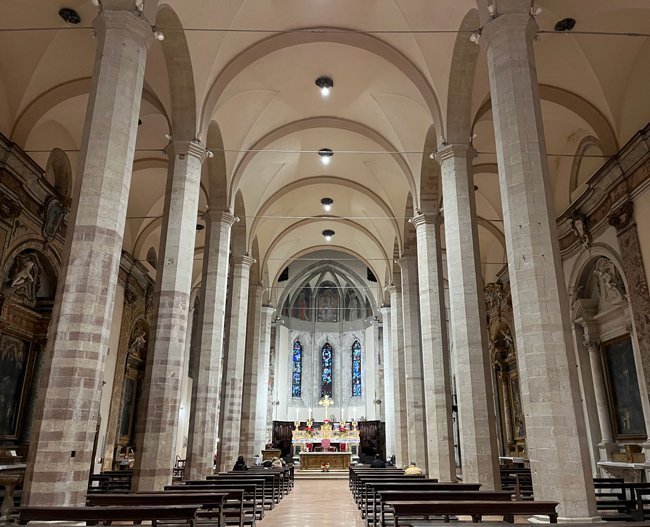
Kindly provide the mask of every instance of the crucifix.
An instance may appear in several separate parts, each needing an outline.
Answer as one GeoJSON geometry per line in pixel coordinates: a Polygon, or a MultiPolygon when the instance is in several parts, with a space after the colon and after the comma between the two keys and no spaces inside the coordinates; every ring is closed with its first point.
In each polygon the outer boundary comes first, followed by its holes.
{"type": "Polygon", "coordinates": [[[331,399],[329,395],[325,395],[318,403],[320,406],[324,406],[325,410],[325,418],[328,419],[328,410],[329,406],[333,405],[334,403],[332,399],[331,399]]]}

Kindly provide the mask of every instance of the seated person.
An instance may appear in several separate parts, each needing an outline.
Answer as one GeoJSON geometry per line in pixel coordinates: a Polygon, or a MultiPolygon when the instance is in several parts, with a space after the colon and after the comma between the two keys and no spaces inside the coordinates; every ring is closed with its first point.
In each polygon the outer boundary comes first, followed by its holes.
{"type": "Polygon", "coordinates": [[[273,463],[274,462],[270,459],[268,459],[263,461],[262,466],[265,468],[271,468],[273,463]]]}
{"type": "Polygon", "coordinates": [[[273,457],[273,459],[271,465],[273,467],[282,467],[283,465],[282,461],[277,457],[273,457]]]}
{"type": "Polygon", "coordinates": [[[248,468],[245,462],[244,457],[240,455],[235,463],[233,467],[233,471],[244,471],[248,470],[248,468]]]}
{"type": "Polygon", "coordinates": [[[376,454],[375,458],[373,460],[370,464],[371,469],[372,468],[386,468],[386,463],[380,458],[379,454],[376,454]]]}
{"type": "Polygon", "coordinates": [[[416,466],[415,462],[411,462],[409,466],[405,469],[404,476],[419,477],[423,476],[423,470],[416,466]]]}

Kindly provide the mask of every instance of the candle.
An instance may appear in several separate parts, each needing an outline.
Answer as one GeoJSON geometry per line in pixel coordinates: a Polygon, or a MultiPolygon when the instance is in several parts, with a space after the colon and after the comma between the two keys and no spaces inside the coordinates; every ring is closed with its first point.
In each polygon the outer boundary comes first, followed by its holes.
{"type": "Polygon", "coordinates": [[[354,407],[353,410],[353,417],[356,418],[356,407],[354,407]]]}
{"type": "Polygon", "coordinates": [[[312,409],[310,406],[309,411],[309,416],[311,419],[312,415],[312,409]]]}
{"type": "Polygon", "coordinates": [[[299,416],[299,410],[300,409],[296,408],[296,420],[298,420],[299,416]]]}

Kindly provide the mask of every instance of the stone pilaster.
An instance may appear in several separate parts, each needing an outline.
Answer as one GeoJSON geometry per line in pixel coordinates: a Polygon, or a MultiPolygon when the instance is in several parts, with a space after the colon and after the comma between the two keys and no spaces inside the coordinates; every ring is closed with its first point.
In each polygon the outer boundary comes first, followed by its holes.
{"type": "Polygon", "coordinates": [[[392,350],[391,311],[390,306],[383,305],[380,309],[382,315],[383,337],[383,348],[384,380],[383,391],[384,411],[386,452],[387,458],[396,454],[396,449],[395,398],[394,381],[395,357],[392,350]]]}
{"type": "Polygon", "coordinates": [[[410,461],[415,463],[420,467],[427,467],[427,448],[425,419],[422,353],[420,330],[420,323],[417,258],[409,256],[400,258],[399,263],[401,271],[404,353],[404,361],[406,384],[406,425],[408,432],[408,449],[410,461]]]}
{"type": "Polygon", "coordinates": [[[202,164],[207,154],[203,145],[197,141],[182,142],[178,141],[168,146],[169,169],[166,188],[159,262],[154,293],[153,341],[149,348],[143,390],[144,426],[137,435],[136,460],[134,486],[139,491],[156,491],[171,483],[171,477],[176,451],[176,442],[185,354],[194,253],[196,225],[202,164]]]}
{"type": "Polygon", "coordinates": [[[75,190],[74,205],[70,220],[43,372],[43,388],[38,401],[23,496],[25,505],[84,505],[100,402],[104,366],[108,348],[131,177],[147,49],[153,39],[150,25],[133,11],[114,10],[108,4],[94,22],[97,38],[96,57],[82,138],[78,173],[80,183],[75,190]]]}
{"type": "Polygon", "coordinates": [[[483,27],[481,42],[486,45],[505,233],[519,366],[522,405],[525,415],[528,451],[536,499],[559,501],[558,512],[561,517],[591,521],[597,516],[585,427],[580,400],[575,361],[571,352],[567,301],[554,217],[533,47],[537,26],[530,14],[529,0],[509,0],[498,4],[496,16],[483,27]]]}
{"type": "Polygon", "coordinates": [[[483,293],[484,287],[480,266],[478,239],[472,170],[473,149],[467,144],[455,144],[441,147],[436,156],[441,168],[444,211],[445,240],[449,287],[450,317],[458,374],[463,380],[457,384],[461,448],[463,453],[463,481],[481,482],[483,489],[496,489],[500,487],[498,463],[498,451],[496,435],[496,420],[490,362],[487,344],[486,314],[483,293]]]}
{"type": "Polygon", "coordinates": [[[437,213],[428,215],[418,214],[411,220],[416,229],[418,265],[423,370],[428,373],[424,376],[424,394],[427,460],[428,458],[427,474],[442,481],[456,481],[456,468],[453,449],[453,434],[451,416],[452,407],[450,361],[445,307],[442,256],[440,241],[441,215],[437,213]]]}
{"type": "Polygon", "coordinates": [[[634,326],[640,353],[643,376],[645,380],[647,393],[650,393],[650,315],[650,295],[636,225],[634,218],[633,202],[628,201],[616,209],[609,218],[609,223],[615,227],[621,252],[624,257],[620,260],[628,283],[627,293],[632,311],[634,326]]]}
{"type": "Polygon", "coordinates": [[[186,475],[187,479],[202,479],[212,473],[214,451],[216,446],[217,430],[217,412],[221,385],[226,295],[229,266],[229,252],[231,229],[236,217],[227,212],[209,211],[205,214],[206,230],[202,274],[201,299],[201,310],[199,318],[200,343],[194,380],[192,387],[192,402],[188,440],[186,475]]]}
{"type": "Polygon", "coordinates": [[[408,440],[406,418],[406,384],[403,345],[403,320],[401,286],[390,285],[386,289],[390,296],[391,349],[393,368],[393,379],[395,418],[395,452],[397,466],[409,463],[408,440]]]}
{"type": "Polygon", "coordinates": [[[240,434],[245,351],[248,299],[248,288],[251,266],[255,260],[247,256],[234,256],[232,291],[232,308],[228,333],[228,344],[225,357],[221,409],[219,417],[220,452],[219,457],[219,470],[230,470],[240,453],[240,434]]]}
{"type": "Polygon", "coordinates": [[[259,283],[249,285],[248,315],[245,362],[244,363],[244,375],[242,401],[240,440],[240,454],[244,456],[248,463],[253,462],[253,457],[256,453],[261,455],[261,452],[255,452],[255,432],[256,424],[255,420],[257,400],[256,401],[259,367],[259,359],[261,332],[261,315],[264,291],[264,286],[259,283]]]}
{"type": "Polygon", "coordinates": [[[266,442],[267,431],[269,424],[267,417],[268,395],[270,380],[271,338],[271,327],[275,308],[271,305],[263,305],[261,311],[261,318],[260,322],[261,328],[259,345],[257,382],[255,392],[256,405],[255,412],[255,421],[254,452],[261,455],[261,450],[265,448],[266,442]]]}

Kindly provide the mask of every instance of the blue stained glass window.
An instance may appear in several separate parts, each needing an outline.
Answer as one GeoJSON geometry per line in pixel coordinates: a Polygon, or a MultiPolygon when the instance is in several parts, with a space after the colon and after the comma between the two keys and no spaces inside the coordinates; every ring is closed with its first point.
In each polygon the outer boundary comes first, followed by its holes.
{"type": "Polygon", "coordinates": [[[293,346],[292,361],[292,397],[301,397],[301,389],[302,367],[302,353],[303,349],[300,341],[296,341],[293,346]]]}
{"type": "Polygon", "coordinates": [[[321,354],[321,398],[327,395],[332,397],[333,393],[333,351],[331,345],[326,342],[322,349],[321,354]]]}
{"type": "Polygon", "coordinates": [[[352,396],[362,396],[361,364],[361,344],[357,339],[352,346],[352,396]]]}

